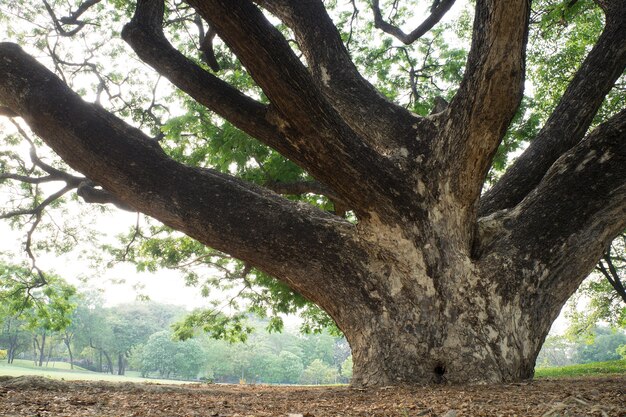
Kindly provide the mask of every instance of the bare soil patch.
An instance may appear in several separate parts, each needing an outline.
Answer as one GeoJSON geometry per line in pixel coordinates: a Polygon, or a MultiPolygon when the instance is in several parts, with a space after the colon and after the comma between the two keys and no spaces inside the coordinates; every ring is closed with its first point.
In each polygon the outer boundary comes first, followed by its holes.
{"type": "Polygon", "coordinates": [[[347,387],[286,387],[247,385],[185,385],[181,386],[125,383],[56,381],[38,377],[22,377],[0,380],[0,416],[117,416],[201,416],[220,417],[275,416],[290,417],[371,416],[398,417],[525,416],[558,417],[573,416],[626,417],[626,376],[594,378],[541,380],[517,384],[472,386],[402,387],[360,390],[347,387]]]}

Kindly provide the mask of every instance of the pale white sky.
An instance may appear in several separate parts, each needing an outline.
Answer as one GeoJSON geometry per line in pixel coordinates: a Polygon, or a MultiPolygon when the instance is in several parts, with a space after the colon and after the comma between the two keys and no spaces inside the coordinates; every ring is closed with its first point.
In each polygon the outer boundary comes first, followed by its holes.
{"type": "MultiPolygon", "coordinates": [[[[113,305],[134,301],[139,294],[146,295],[152,300],[163,303],[182,305],[191,309],[207,305],[207,300],[200,296],[199,289],[186,287],[180,273],[169,270],[162,270],[155,273],[139,273],[132,264],[119,264],[110,269],[99,271],[92,267],[87,260],[79,259],[78,254],[74,253],[58,256],[51,254],[39,253],[36,264],[44,271],[52,271],[74,285],[81,287],[80,277],[89,277],[89,287],[105,289],[104,296],[107,305],[113,305]]],[[[102,234],[103,238],[112,239],[114,235],[128,230],[134,223],[134,214],[115,212],[103,215],[98,222],[98,228],[102,234]]],[[[14,254],[13,260],[25,260],[24,254],[20,252],[23,247],[24,235],[12,230],[5,221],[0,221],[0,252],[14,254]]]]}

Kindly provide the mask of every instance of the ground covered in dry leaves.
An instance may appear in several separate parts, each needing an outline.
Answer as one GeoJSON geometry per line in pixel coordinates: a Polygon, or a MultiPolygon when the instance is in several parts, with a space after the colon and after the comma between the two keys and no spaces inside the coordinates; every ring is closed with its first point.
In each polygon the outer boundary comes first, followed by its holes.
{"type": "Polygon", "coordinates": [[[39,377],[1,377],[0,382],[0,416],[169,416],[238,417],[251,416],[313,417],[340,416],[361,416],[410,417],[425,416],[448,417],[475,416],[543,416],[547,417],[582,416],[611,416],[626,417],[626,376],[602,378],[540,380],[529,383],[485,386],[454,386],[387,388],[361,390],[348,387],[280,387],[245,385],[189,385],[177,386],[147,384],[63,381],[50,380],[39,377]]]}

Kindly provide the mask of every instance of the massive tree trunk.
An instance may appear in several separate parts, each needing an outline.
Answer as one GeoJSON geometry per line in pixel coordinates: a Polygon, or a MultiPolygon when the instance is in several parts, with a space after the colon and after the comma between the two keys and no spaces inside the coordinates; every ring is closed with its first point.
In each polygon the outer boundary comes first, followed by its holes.
{"type": "Polygon", "coordinates": [[[521,158],[509,175],[481,199],[481,189],[494,154],[518,106],[522,92],[529,11],[528,0],[477,0],[473,41],[462,85],[446,110],[422,118],[385,100],[356,70],[320,0],[269,0],[255,2],[282,19],[293,31],[307,62],[306,68],[253,2],[242,0],[189,1],[242,62],[272,103],[268,106],[243,95],[172,48],[161,31],[164,5],[157,1],[139,0],[136,15],[122,33],[139,57],[201,103],[306,169],[332,197],[355,212],[358,223],[283,198],[271,191],[215,171],[185,166],[170,159],[152,139],[95,105],[85,103],[50,72],[12,43],[0,45],[0,103],[19,116],[70,165],[128,206],[149,215],[203,243],[237,257],[284,282],[328,312],[348,338],[354,356],[354,384],[516,381],[532,377],[537,353],[561,307],[593,267],[612,238],[626,227],[626,109],[584,136],[604,96],[626,65],[626,5],[621,1],[601,1],[607,16],[605,33],[587,59],[549,122],[528,152],[546,157],[521,158]]]}

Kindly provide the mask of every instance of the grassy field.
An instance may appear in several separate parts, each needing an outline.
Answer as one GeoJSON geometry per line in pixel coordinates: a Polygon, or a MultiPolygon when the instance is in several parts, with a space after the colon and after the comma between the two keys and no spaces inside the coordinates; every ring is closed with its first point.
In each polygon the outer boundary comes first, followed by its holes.
{"type": "MultiPolygon", "coordinates": [[[[15,359],[14,364],[9,365],[4,361],[0,361],[0,376],[4,375],[11,376],[36,375],[54,379],[69,380],[98,380],[116,382],[144,382],[162,384],[185,384],[191,382],[145,378],[140,378],[136,372],[130,372],[127,376],[122,376],[92,372],[79,367],[71,370],[69,364],[61,362],[50,363],[48,367],[36,367],[32,361],[19,360],[15,359]]],[[[535,373],[535,378],[563,378],[587,376],[598,376],[612,374],[626,374],[626,360],[622,360],[548,368],[536,368],[535,373]]]]}
{"type": "Polygon", "coordinates": [[[71,371],[69,364],[61,362],[50,363],[48,367],[44,366],[40,368],[34,365],[32,361],[19,360],[15,359],[13,364],[9,365],[4,361],[0,361],[0,376],[4,375],[18,377],[16,376],[33,375],[42,376],[48,378],[66,380],[96,380],[116,382],[131,382],[169,384],[187,384],[191,382],[186,381],[164,380],[160,379],[142,378],[138,376],[122,376],[93,372],[77,367],[71,371]]]}
{"type": "Polygon", "coordinates": [[[541,368],[537,368],[535,371],[535,378],[549,378],[574,377],[600,375],[615,374],[626,374],[626,359],[621,360],[573,365],[561,367],[541,368]]]}
{"type": "MultiPolygon", "coordinates": [[[[0,361],[0,367],[7,366],[13,366],[23,368],[41,370],[41,368],[34,364],[34,362],[30,360],[25,360],[15,359],[12,365],[8,365],[5,361],[0,361]]],[[[70,364],[66,362],[50,362],[47,364],[44,363],[43,369],[58,370],[59,371],[71,370],[70,364]]],[[[88,370],[75,365],[74,367],[74,371],[87,372],[91,372],[88,370]]]]}

